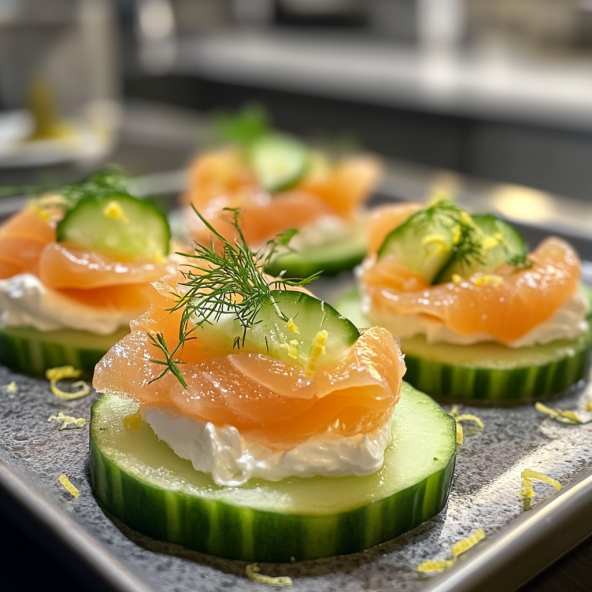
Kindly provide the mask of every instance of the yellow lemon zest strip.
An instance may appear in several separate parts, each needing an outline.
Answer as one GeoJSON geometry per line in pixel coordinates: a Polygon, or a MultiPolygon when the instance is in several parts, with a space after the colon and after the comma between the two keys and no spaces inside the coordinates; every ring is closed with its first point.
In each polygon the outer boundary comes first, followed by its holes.
{"type": "Polygon", "coordinates": [[[592,400],[590,401],[588,401],[586,405],[586,411],[588,412],[592,411],[592,400]]]}
{"type": "Polygon", "coordinates": [[[448,252],[451,248],[445,238],[441,235],[429,235],[424,237],[422,241],[422,245],[429,245],[432,250],[431,256],[436,255],[448,252]]]}
{"type": "Polygon", "coordinates": [[[503,277],[496,275],[485,275],[481,276],[478,276],[472,279],[475,286],[480,287],[485,285],[490,284],[496,287],[502,285],[504,281],[503,277]]]}
{"type": "Polygon", "coordinates": [[[429,573],[443,570],[454,565],[459,556],[467,551],[485,538],[485,534],[482,529],[478,529],[467,537],[452,545],[451,550],[452,559],[435,561],[431,560],[428,560],[422,563],[417,567],[417,571],[421,573],[429,573]]]}
{"type": "Polygon", "coordinates": [[[451,548],[451,554],[453,559],[456,560],[460,555],[464,553],[485,538],[485,533],[481,528],[472,533],[466,538],[454,544],[451,548]]]}
{"type": "Polygon", "coordinates": [[[68,400],[72,400],[84,397],[90,393],[90,386],[83,381],[77,381],[72,384],[72,388],[78,388],[79,390],[68,393],[61,390],[57,387],[57,382],[65,378],[78,378],[84,371],[76,369],[71,366],[64,366],[46,370],[46,377],[50,382],[50,387],[54,395],[60,398],[68,400]]]}
{"type": "Polygon", "coordinates": [[[456,442],[459,446],[463,445],[464,439],[464,431],[462,425],[457,420],[456,425],[456,442]]]}
{"type": "Polygon", "coordinates": [[[254,581],[265,584],[278,587],[292,587],[292,579],[286,576],[278,577],[272,577],[259,573],[260,569],[256,563],[246,566],[246,574],[248,578],[254,581]]]}
{"type": "Polygon", "coordinates": [[[18,387],[15,381],[13,381],[8,384],[3,386],[2,388],[6,393],[11,394],[16,394],[18,391],[18,387]]]}
{"type": "Polygon", "coordinates": [[[119,220],[127,224],[130,222],[126,215],[121,206],[118,202],[114,201],[110,201],[105,207],[102,213],[108,218],[119,220]]]}
{"type": "Polygon", "coordinates": [[[60,432],[65,429],[70,425],[73,425],[74,427],[81,428],[85,425],[86,421],[84,418],[77,418],[63,414],[61,411],[57,416],[53,416],[53,415],[48,418],[48,422],[54,421],[58,422],[62,422],[62,424],[59,428],[60,432]]]}
{"type": "Polygon", "coordinates": [[[298,359],[299,355],[298,352],[300,343],[295,339],[289,342],[289,346],[288,353],[289,357],[293,358],[294,359],[298,359]]]}
{"type": "Polygon", "coordinates": [[[308,376],[312,376],[316,369],[319,358],[326,353],[325,345],[328,337],[328,333],[325,329],[317,332],[312,342],[311,353],[304,373],[308,376]]]}
{"type": "Polygon", "coordinates": [[[136,430],[140,428],[142,424],[141,414],[138,412],[128,415],[123,418],[123,423],[125,427],[129,430],[136,430]]]}
{"type": "Polygon", "coordinates": [[[66,490],[75,498],[79,498],[79,490],[73,485],[65,474],[59,476],[59,481],[66,490]]]}
{"type": "Polygon", "coordinates": [[[299,333],[299,329],[292,318],[290,318],[287,323],[287,328],[293,333],[297,334],[299,333]]]}
{"type": "Polygon", "coordinates": [[[535,497],[533,486],[533,478],[553,486],[558,490],[563,489],[560,483],[554,479],[543,473],[528,469],[524,469],[521,474],[522,479],[521,498],[522,496],[525,511],[531,509],[531,499],[535,497]]]}
{"type": "Polygon", "coordinates": [[[455,564],[455,560],[441,560],[437,561],[431,560],[426,560],[417,567],[417,571],[421,573],[430,573],[443,571],[448,568],[455,564]]]}
{"type": "Polygon", "coordinates": [[[462,283],[462,278],[458,273],[457,275],[456,273],[452,275],[452,282],[456,285],[460,285],[461,281],[462,283]]]}
{"type": "MultiPolygon", "coordinates": [[[[539,402],[537,402],[534,407],[539,411],[547,415],[560,423],[571,425],[579,425],[589,423],[589,421],[583,421],[574,411],[566,411],[558,409],[552,409],[539,402]]],[[[590,410],[587,405],[586,410],[590,410]]]]}
{"type": "Polygon", "coordinates": [[[461,424],[459,423],[462,421],[472,421],[476,423],[479,430],[483,429],[484,425],[481,419],[476,416],[472,414],[459,414],[458,407],[456,404],[451,410],[450,415],[457,421],[456,440],[458,445],[462,445],[464,440],[464,432],[461,424]]]}

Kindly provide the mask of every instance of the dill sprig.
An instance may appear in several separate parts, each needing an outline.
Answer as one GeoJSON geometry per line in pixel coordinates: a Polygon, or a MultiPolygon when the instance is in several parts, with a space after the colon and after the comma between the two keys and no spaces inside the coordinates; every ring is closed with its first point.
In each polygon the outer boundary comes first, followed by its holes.
{"type": "Polygon", "coordinates": [[[238,236],[232,243],[221,235],[194,207],[195,213],[212,234],[213,238],[208,246],[194,243],[193,253],[176,253],[188,259],[182,270],[184,281],[179,283],[184,289],[182,294],[176,294],[177,302],[168,312],[182,311],[179,327],[178,342],[173,351],[169,352],[167,344],[162,334],[151,335],[152,344],[163,352],[165,360],[151,360],[167,367],[154,381],[171,371],[186,389],[186,384],[173,356],[192,335],[196,328],[219,321],[223,315],[233,315],[243,328],[243,345],[247,330],[260,322],[257,317],[264,304],[271,304],[277,316],[286,323],[290,319],[284,314],[275,301],[272,291],[307,285],[318,277],[319,273],[300,280],[287,279],[282,276],[270,281],[263,271],[281,247],[287,247],[296,230],[287,231],[266,242],[256,253],[249,248],[239,224],[239,210],[227,208],[238,236]],[[220,243],[221,247],[216,248],[214,238],[220,243]]]}
{"type": "Polygon", "coordinates": [[[517,272],[525,270],[530,269],[534,266],[534,262],[528,258],[528,254],[521,254],[510,258],[508,261],[508,264],[514,267],[515,272],[517,272]]]}
{"type": "Polygon", "coordinates": [[[206,135],[206,142],[215,144],[222,143],[236,144],[247,150],[257,139],[271,132],[272,126],[270,118],[264,107],[259,104],[255,103],[246,106],[238,112],[230,112],[220,111],[213,114],[206,135]]]}
{"type": "Polygon", "coordinates": [[[483,264],[483,234],[467,213],[451,201],[447,199],[441,199],[415,214],[415,222],[419,231],[430,226],[436,221],[451,231],[454,238],[452,248],[456,260],[467,264],[473,260],[483,264]]]}

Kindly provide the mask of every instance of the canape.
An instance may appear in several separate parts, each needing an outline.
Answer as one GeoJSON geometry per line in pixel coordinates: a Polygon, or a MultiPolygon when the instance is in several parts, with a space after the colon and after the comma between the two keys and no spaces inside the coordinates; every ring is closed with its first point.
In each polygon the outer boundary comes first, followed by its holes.
{"type": "Polygon", "coordinates": [[[337,311],[305,290],[304,283],[269,277],[261,272],[273,247],[272,242],[253,254],[240,232],[237,244],[217,235],[224,249],[197,246],[180,273],[155,283],[151,310],[132,322],[132,332],[111,349],[95,370],[94,387],[103,394],[92,410],[90,468],[94,493],[106,509],[133,528],[158,539],[178,543],[214,555],[247,560],[284,562],[359,551],[404,533],[443,509],[451,483],[456,449],[455,421],[428,397],[402,382],[405,366],[396,341],[388,331],[377,327],[361,332],[337,311]]]}
{"type": "Polygon", "coordinates": [[[41,373],[51,367],[68,365],[90,371],[108,349],[129,331],[128,322],[149,307],[150,283],[167,273],[170,232],[166,218],[153,204],[133,197],[124,190],[122,178],[110,171],[101,171],[80,184],[65,187],[54,193],[35,198],[21,211],[9,218],[0,228],[0,363],[26,373],[41,373]]]}
{"type": "Polygon", "coordinates": [[[588,294],[580,283],[580,263],[574,248],[560,239],[550,237],[529,254],[519,231],[494,215],[471,215],[445,199],[425,208],[409,205],[386,207],[370,224],[369,231],[374,237],[374,247],[358,271],[359,292],[342,298],[337,307],[345,313],[356,316],[359,326],[381,325],[399,336],[408,367],[407,380],[416,387],[432,395],[497,404],[540,398],[561,392],[586,378],[592,340],[587,318],[590,308],[588,294]]]}

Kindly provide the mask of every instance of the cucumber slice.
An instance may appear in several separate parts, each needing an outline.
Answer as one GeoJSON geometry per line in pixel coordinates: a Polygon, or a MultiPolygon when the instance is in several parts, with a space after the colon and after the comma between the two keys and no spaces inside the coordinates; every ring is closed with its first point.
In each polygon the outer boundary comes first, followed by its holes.
{"type": "Polygon", "coordinates": [[[367,243],[364,237],[359,236],[352,240],[336,242],[325,245],[320,245],[276,257],[265,269],[266,273],[275,276],[279,276],[281,272],[285,271],[284,278],[304,278],[321,271],[323,276],[334,276],[342,271],[349,270],[362,262],[367,250],[367,243]]]}
{"type": "MultiPolygon", "coordinates": [[[[511,348],[498,343],[488,342],[467,346],[444,343],[428,344],[424,336],[400,339],[407,367],[405,379],[415,387],[433,396],[470,403],[510,404],[527,402],[532,399],[539,399],[559,393],[588,377],[592,350],[592,327],[587,333],[574,340],[558,340],[548,344],[517,348],[511,348]]],[[[352,290],[341,297],[336,304],[337,309],[362,327],[374,325],[364,314],[361,309],[357,290],[352,290]]]]}
{"type": "Polygon", "coordinates": [[[450,281],[453,275],[457,274],[465,279],[477,271],[488,273],[495,271],[498,267],[516,258],[525,258],[527,254],[527,246],[521,235],[508,223],[492,215],[475,215],[471,218],[484,235],[483,250],[480,260],[473,257],[463,261],[454,256],[449,263],[436,279],[434,283],[441,283],[450,281]]]}
{"type": "Polygon", "coordinates": [[[294,291],[272,291],[272,295],[277,306],[289,319],[293,319],[298,332],[291,331],[287,323],[279,318],[271,302],[264,304],[256,318],[254,326],[245,332],[233,313],[224,314],[216,322],[206,323],[196,328],[194,334],[206,350],[216,354],[227,353],[233,349],[265,354],[292,364],[306,364],[311,354],[311,348],[318,331],[326,331],[328,335],[325,345],[326,352],[318,359],[319,366],[330,363],[342,356],[344,351],[352,346],[361,334],[352,322],[342,316],[330,305],[306,293],[294,291]]]}
{"type": "Polygon", "coordinates": [[[136,430],[125,429],[123,418],[137,411],[138,403],[111,395],[104,395],[93,405],[90,430],[90,468],[92,488],[99,502],[110,512],[131,527],[154,538],[175,543],[213,555],[251,561],[285,562],[358,552],[404,533],[438,513],[445,505],[452,480],[456,448],[455,421],[427,396],[404,384],[400,401],[394,411],[392,428],[393,440],[386,451],[384,465],[378,472],[368,476],[292,478],[277,482],[253,480],[240,487],[222,487],[215,485],[209,475],[194,470],[190,462],[175,455],[165,442],[160,441],[145,422],[136,430]]]}
{"type": "Polygon", "coordinates": [[[288,189],[296,185],[305,174],[309,164],[309,152],[306,146],[296,138],[286,134],[275,133],[263,136],[253,143],[249,152],[250,161],[261,184],[266,191],[273,193],[288,189]]]}
{"type": "Polygon", "coordinates": [[[0,327],[0,364],[5,365],[16,371],[36,375],[43,375],[47,369],[66,365],[70,365],[75,368],[93,372],[95,366],[111,347],[130,332],[128,328],[122,328],[110,335],[98,335],[88,332],[65,329],[56,331],[44,332],[28,327],[0,327]]]}
{"type": "Polygon", "coordinates": [[[162,258],[168,256],[171,234],[167,219],[153,203],[124,194],[84,198],[72,209],[67,213],[57,226],[56,235],[58,242],[67,242],[72,245],[84,249],[94,250],[110,255],[134,259],[147,259],[162,258]]]}
{"type": "Polygon", "coordinates": [[[439,273],[451,260],[453,256],[453,230],[455,223],[449,215],[427,215],[428,210],[433,208],[426,210],[421,210],[412,215],[402,224],[389,233],[377,253],[378,260],[387,255],[393,256],[400,262],[423,278],[428,284],[432,284],[439,273]]]}

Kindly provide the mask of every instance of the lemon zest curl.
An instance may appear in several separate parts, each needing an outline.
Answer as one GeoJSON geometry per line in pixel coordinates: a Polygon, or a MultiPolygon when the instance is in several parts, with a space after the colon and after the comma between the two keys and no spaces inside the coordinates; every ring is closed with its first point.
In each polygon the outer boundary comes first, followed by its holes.
{"type": "Polygon", "coordinates": [[[457,445],[462,445],[464,440],[464,431],[460,421],[471,421],[475,422],[479,431],[484,428],[484,424],[480,418],[472,414],[459,414],[458,406],[454,405],[450,413],[457,423],[456,438],[457,445]]]}
{"type": "Polygon", "coordinates": [[[69,400],[73,400],[81,398],[88,395],[90,392],[90,386],[84,381],[77,381],[72,384],[73,388],[78,390],[70,392],[63,391],[57,387],[57,382],[66,378],[77,378],[84,372],[71,366],[64,366],[48,369],[46,372],[46,377],[50,382],[50,387],[53,394],[62,399],[69,400]]]}
{"type": "MultiPolygon", "coordinates": [[[[590,422],[591,420],[586,421],[581,419],[576,412],[567,410],[556,409],[552,409],[539,402],[536,402],[535,407],[538,411],[547,415],[552,419],[560,423],[571,425],[582,425],[590,422]]],[[[590,407],[590,401],[585,409],[588,411],[592,410],[590,407]]]]}
{"type": "Polygon", "coordinates": [[[53,416],[53,415],[48,418],[48,422],[54,421],[58,422],[62,422],[62,424],[59,428],[59,432],[65,429],[70,425],[71,425],[77,428],[81,428],[85,425],[86,421],[84,418],[77,418],[63,414],[61,411],[57,416],[53,416]]]}
{"type": "Polygon", "coordinates": [[[533,485],[533,478],[553,486],[558,490],[562,489],[561,484],[556,480],[541,472],[526,469],[521,472],[522,481],[521,496],[523,503],[525,512],[526,511],[531,509],[531,501],[535,496],[533,485]]]}
{"type": "Polygon", "coordinates": [[[246,574],[249,579],[261,583],[279,587],[292,587],[292,579],[286,576],[276,577],[268,576],[260,573],[260,569],[257,564],[257,563],[246,565],[246,574]]]}
{"type": "Polygon", "coordinates": [[[79,498],[79,491],[70,481],[68,477],[64,474],[59,476],[59,481],[64,488],[75,498],[79,498]]]}
{"type": "Polygon", "coordinates": [[[486,537],[483,529],[478,529],[467,537],[452,545],[451,550],[451,559],[441,560],[426,560],[417,567],[417,571],[421,573],[429,573],[442,571],[452,566],[457,561],[458,557],[473,547],[486,537]]]}

